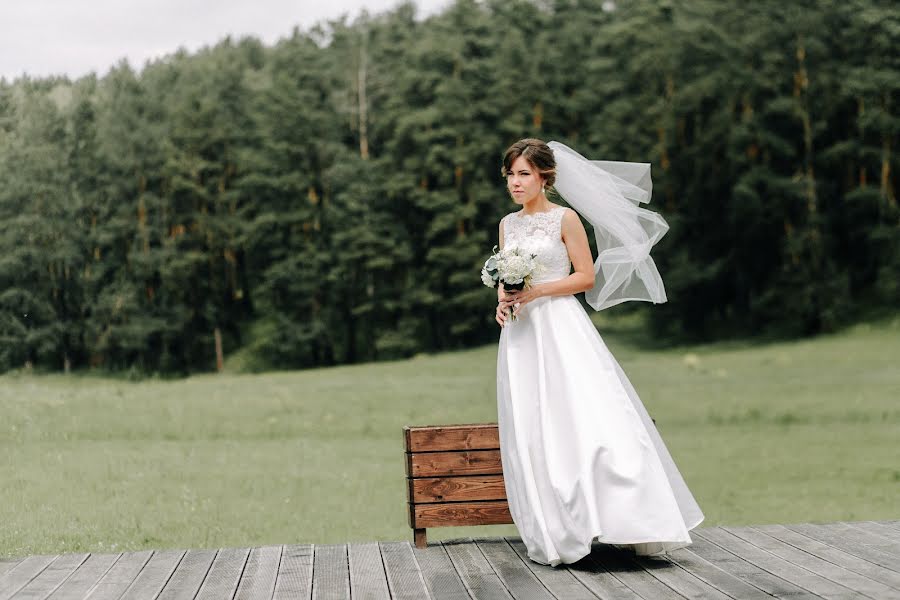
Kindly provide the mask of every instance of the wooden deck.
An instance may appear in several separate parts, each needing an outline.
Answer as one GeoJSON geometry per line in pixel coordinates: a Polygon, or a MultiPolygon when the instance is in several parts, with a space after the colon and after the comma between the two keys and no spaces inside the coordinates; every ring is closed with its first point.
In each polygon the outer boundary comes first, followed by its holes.
{"type": "Polygon", "coordinates": [[[592,554],[575,564],[553,568],[528,561],[522,541],[516,537],[470,538],[431,543],[426,549],[416,549],[409,541],[316,545],[309,544],[214,550],[170,550],[112,554],[72,554],[0,560],[0,599],[195,599],[411,599],[593,599],[597,598],[661,600],[687,598],[703,599],[834,598],[900,599],[900,521],[856,521],[824,524],[800,524],[698,528],[692,531],[693,544],[662,559],[644,558],[595,543],[592,554]]]}

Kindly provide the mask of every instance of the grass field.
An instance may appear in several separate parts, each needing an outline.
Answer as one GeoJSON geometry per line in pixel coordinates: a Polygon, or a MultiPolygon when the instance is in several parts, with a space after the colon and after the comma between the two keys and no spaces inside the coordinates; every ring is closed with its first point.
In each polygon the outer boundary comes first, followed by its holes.
{"type": "MultiPolygon", "coordinates": [[[[103,377],[10,374],[0,378],[0,556],[83,551],[104,552],[151,548],[232,547],[272,544],[410,539],[405,510],[402,426],[496,421],[495,376],[496,345],[476,349],[388,363],[258,375],[209,375],[174,381],[150,380],[137,383],[103,377]]],[[[900,315],[811,340],[765,344],[717,344],[656,351],[638,348],[625,334],[599,324],[602,334],[637,389],[707,518],[702,525],[899,518],[900,509],[900,315]]],[[[515,535],[514,526],[431,529],[429,539],[476,535],[515,535]]]]}

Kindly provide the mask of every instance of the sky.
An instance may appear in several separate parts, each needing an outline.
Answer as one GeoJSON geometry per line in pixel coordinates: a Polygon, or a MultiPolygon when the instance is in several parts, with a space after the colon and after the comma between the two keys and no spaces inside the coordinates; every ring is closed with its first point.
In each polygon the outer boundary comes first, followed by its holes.
{"type": "MultiPolygon", "coordinates": [[[[79,0],[0,0],[0,76],[10,80],[26,73],[30,76],[68,75],[77,78],[92,71],[102,75],[124,57],[136,68],[142,68],[145,61],[172,53],[182,46],[191,51],[213,44],[230,34],[235,38],[251,34],[270,45],[291,33],[295,25],[305,30],[317,23],[347,14],[351,21],[365,8],[371,15],[389,10],[398,4],[400,0],[79,0]]],[[[451,0],[416,0],[419,19],[436,13],[449,4],[451,0]]]]}

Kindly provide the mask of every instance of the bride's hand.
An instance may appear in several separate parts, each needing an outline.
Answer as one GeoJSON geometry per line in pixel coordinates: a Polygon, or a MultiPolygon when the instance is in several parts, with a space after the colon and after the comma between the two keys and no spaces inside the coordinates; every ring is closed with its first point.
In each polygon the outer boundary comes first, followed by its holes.
{"type": "Polygon", "coordinates": [[[502,301],[500,301],[496,309],[495,314],[495,319],[501,327],[503,327],[508,316],[507,309],[507,305],[502,301]]]}
{"type": "Polygon", "coordinates": [[[514,314],[518,315],[518,313],[524,305],[542,296],[541,287],[539,286],[533,286],[525,289],[507,293],[506,298],[506,303],[509,305],[513,305],[518,304],[515,310],[514,314]]]}
{"type": "Polygon", "coordinates": [[[502,328],[510,315],[510,311],[516,303],[509,301],[509,295],[505,293],[502,293],[502,297],[498,297],[498,303],[495,314],[495,319],[502,328]]]}

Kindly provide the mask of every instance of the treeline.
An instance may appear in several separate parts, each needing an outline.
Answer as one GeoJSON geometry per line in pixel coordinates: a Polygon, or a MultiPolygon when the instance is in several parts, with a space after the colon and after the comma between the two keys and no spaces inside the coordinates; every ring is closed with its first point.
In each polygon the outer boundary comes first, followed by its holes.
{"type": "Polygon", "coordinates": [[[398,357],[495,341],[494,294],[479,282],[479,268],[497,237],[497,221],[513,209],[499,172],[502,151],[525,135],[563,141],[592,158],[653,162],[654,207],[673,227],[654,252],[670,299],[650,311],[655,332],[692,339],[770,331],[797,336],[828,330],[867,307],[895,304],[900,296],[900,214],[895,193],[900,94],[900,18],[892,3],[872,0],[725,3],[709,0],[604,2],[581,0],[459,0],[442,13],[419,22],[413,5],[299,31],[270,48],[251,38],[225,41],[196,53],[179,52],[136,71],[124,62],[101,76],[0,81],[0,371],[29,364],[48,369],[92,367],[176,373],[214,368],[216,335],[227,353],[242,348],[261,367],[306,367],[398,357]]]}

